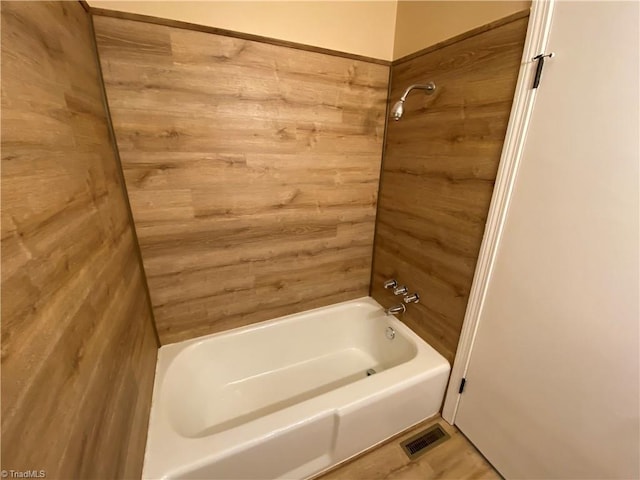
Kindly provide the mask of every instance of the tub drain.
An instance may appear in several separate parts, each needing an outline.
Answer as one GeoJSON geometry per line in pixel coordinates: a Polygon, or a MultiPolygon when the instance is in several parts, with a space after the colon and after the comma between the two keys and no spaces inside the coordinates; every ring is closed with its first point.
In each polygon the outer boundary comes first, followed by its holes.
{"type": "Polygon", "coordinates": [[[373,369],[370,369],[366,370],[366,375],[369,376],[370,376],[376,373],[377,372],[373,369]]]}

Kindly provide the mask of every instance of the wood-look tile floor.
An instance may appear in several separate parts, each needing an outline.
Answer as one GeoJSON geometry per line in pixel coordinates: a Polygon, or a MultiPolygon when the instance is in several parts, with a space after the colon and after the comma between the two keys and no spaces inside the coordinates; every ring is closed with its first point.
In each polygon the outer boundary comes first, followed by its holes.
{"type": "Polygon", "coordinates": [[[466,438],[459,431],[456,427],[451,426],[438,415],[422,423],[394,439],[320,476],[317,480],[416,480],[439,479],[493,479],[498,480],[502,478],[466,438]],[[401,442],[429,427],[438,422],[450,436],[450,438],[413,460],[409,459],[400,446],[401,442]]]}

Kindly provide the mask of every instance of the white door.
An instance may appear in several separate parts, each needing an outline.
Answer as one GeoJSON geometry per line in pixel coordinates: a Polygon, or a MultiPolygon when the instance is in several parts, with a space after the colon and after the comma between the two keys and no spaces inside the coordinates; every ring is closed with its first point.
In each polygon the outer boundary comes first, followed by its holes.
{"type": "Polygon", "coordinates": [[[639,36],[640,4],[636,2],[578,2],[560,1],[555,5],[548,51],[557,54],[545,64],[518,174],[483,306],[455,422],[505,478],[617,478],[636,479],[640,477],[639,399],[639,154],[639,36]]]}

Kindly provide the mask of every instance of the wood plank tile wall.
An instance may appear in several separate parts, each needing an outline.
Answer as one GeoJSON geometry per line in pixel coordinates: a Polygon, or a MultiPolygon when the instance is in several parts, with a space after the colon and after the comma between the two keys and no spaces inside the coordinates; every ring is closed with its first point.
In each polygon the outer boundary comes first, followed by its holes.
{"type": "Polygon", "coordinates": [[[157,348],[151,314],[116,160],[109,135],[89,17],[79,2],[1,2],[2,31],[2,358],[2,427],[1,468],[7,470],[45,470],[48,478],[140,478],[157,348]]]}
{"type": "Polygon", "coordinates": [[[388,82],[388,66],[236,38],[125,19],[95,16],[96,32],[107,92],[161,341],[166,344],[357,297],[368,295],[375,215],[388,82]]]}
{"type": "Polygon", "coordinates": [[[372,296],[387,308],[402,299],[381,288],[385,279],[395,278],[421,294],[421,303],[410,305],[402,319],[451,362],[454,358],[484,229],[518,74],[528,20],[525,12],[506,23],[500,22],[493,28],[392,65],[390,102],[396,102],[408,85],[435,81],[438,90],[430,96],[416,90],[407,98],[403,119],[388,124],[377,221],[372,282],[372,296]]]}

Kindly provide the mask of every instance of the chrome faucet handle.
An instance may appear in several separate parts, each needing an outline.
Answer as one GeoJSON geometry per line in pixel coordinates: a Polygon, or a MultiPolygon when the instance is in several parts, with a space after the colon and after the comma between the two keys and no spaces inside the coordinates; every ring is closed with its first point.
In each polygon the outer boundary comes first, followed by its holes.
{"type": "Polygon", "coordinates": [[[403,299],[405,304],[413,303],[419,303],[419,300],[420,298],[418,293],[412,293],[414,294],[406,295],[403,299]]]}
{"type": "Polygon", "coordinates": [[[394,295],[398,296],[399,295],[404,295],[408,293],[408,288],[405,286],[399,286],[393,290],[394,295]]]}
{"type": "Polygon", "coordinates": [[[385,281],[383,285],[385,289],[395,288],[398,285],[396,280],[395,279],[392,279],[385,281]]]}

